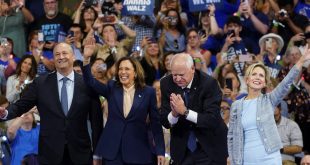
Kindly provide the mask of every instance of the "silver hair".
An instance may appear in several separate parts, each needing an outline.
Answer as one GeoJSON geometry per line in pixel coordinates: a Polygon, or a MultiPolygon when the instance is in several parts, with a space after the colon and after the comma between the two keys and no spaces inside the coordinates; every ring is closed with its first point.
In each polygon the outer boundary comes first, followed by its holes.
{"type": "Polygon", "coordinates": [[[297,46],[293,46],[291,47],[290,47],[286,50],[285,55],[287,56],[291,54],[293,50],[297,50],[301,57],[301,55],[302,55],[300,50],[297,46]]]}
{"type": "MultiPolygon", "coordinates": [[[[74,53],[73,49],[70,45],[65,42],[59,42],[61,43],[57,43],[54,47],[55,48],[57,46],[62,45],[66,45],[67,46],[69,51],[74,55],[74,53]]],[[[54,50],[56,49],[53,49],[53,55],[55,53],[54,50]]]]}
{"type": "Polygon", "coordinates": [[[181,58],[183,58],[185,60],[185,64],[188,69],[189,67],[189,69],[193,67],[194,65],[193,59],[190,54],[186,53],[177,53],[179,54],[175,54],[172,58],[170,62],[170,68],[171,68],[174,61],[176,57],[181,58]]]}

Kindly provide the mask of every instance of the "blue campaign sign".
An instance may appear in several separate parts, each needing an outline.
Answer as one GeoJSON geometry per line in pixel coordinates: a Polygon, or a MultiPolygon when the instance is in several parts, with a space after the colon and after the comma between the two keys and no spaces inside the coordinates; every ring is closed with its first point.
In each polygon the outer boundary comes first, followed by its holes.
{"type": "Polygon", "coordinates": [[[188,0],[189,6],[189,10],[192,12],[204,11],[207,10],[209,4],[216,3],[221,3],[221,0],[188,0]]]}
{"type": "Polygon", "coordinates": [[[124,0],[123,2],[123,6],[122,15],[153,15],[154,3],[156,1],[152,0],[124,0]]]}
{"type": "Polygon", "coordinates": [[[41,29],[43,33],[44,37],[44,41],[51,41],[56,42],[58,41],[58,37],[60,29],[60,26],[62,25],[58,24],[46,24],[42,25],[41,29]]]}

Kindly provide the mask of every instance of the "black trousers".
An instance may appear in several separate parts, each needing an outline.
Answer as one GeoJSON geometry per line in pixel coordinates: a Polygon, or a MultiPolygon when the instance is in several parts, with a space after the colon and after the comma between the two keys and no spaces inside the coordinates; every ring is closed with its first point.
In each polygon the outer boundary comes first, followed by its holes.
{"type": "MultiPolygon", "coordinates": [[[[205,152],[202,148],[200,144],[198,142],[197,145],[197,149],[193,152],[192,152],[188,149],[187,149],[183,160],[181,164],[179,165],[213,165],[212,161],[205,152]]],[[[170,164],[174,165],[178,165],[180,164],[172,163],[170,164]]]]}
{"type": "MultiPolygon", "coordinates": [[[[64,150],[63,158],[60,164],[57,165],[78,165],[75,163],[74,163],[70,156],[69,152],[68,147],[66,144],[64,150]]],[[[79,165],[92,165],[92,160],[90,160],[89,163],[85,164],[78,164],[79,165]]]]}
{"type": "MultiPolygon", "coordinates": [[[[104,160],[104,165],[156,165],[156,163],[154,162],[147,164],[133,164],[124,162],[122,157],[122,153],[119,149],[117,156],[114,160],[104,160]]],[[[157,161],[157,156],[156,159],[154,158],[153,157],[153,161],[157,161]]]]}

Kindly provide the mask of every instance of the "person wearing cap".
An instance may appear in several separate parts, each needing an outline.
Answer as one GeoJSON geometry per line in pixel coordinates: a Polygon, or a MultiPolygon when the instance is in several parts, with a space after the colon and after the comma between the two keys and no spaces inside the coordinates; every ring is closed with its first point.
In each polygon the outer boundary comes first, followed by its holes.
{"type": "Polygon", "coordinates": [[[268,69],[270,73],[272,78],[276,78],[278,75],[281,69],[281,65],[279,63],[280,58],[281,60],[281,56],[278,54],[282,49],[284,45],[284,42],[281,36],[278,35],[273,33],[268,33],[260,38],[259,42],[260,48],[260,54],[257,55],[257,59],[265,64],[268,69]]]}

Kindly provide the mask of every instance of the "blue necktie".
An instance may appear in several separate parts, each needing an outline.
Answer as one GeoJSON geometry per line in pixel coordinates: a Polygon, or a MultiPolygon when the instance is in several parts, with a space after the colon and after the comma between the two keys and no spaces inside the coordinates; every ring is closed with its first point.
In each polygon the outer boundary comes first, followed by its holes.
{"type": "MultiPolygon", "coordinates": [[[[187,144],[188,149],[192,152],[194,152],[196,149],[197,148],[196,137],[193,131],[190,131],[189,134],[189,136],[187,144]]],[[[189,88],[185,88],[183,89],[184,93],[184,96],[185,106],[188,107],[189,101],[189,94],[190,90],[189,88]]]]}
{"type": "Polygon", "coordinates": [[[67,80],[70,80],[66,77],[64,77],[62,78],[63,84],[61,90],[61,103],[63,111],[65,115],[66,116],[68,112],[68,100],[67,91],[66,84],[67,80]]]}

